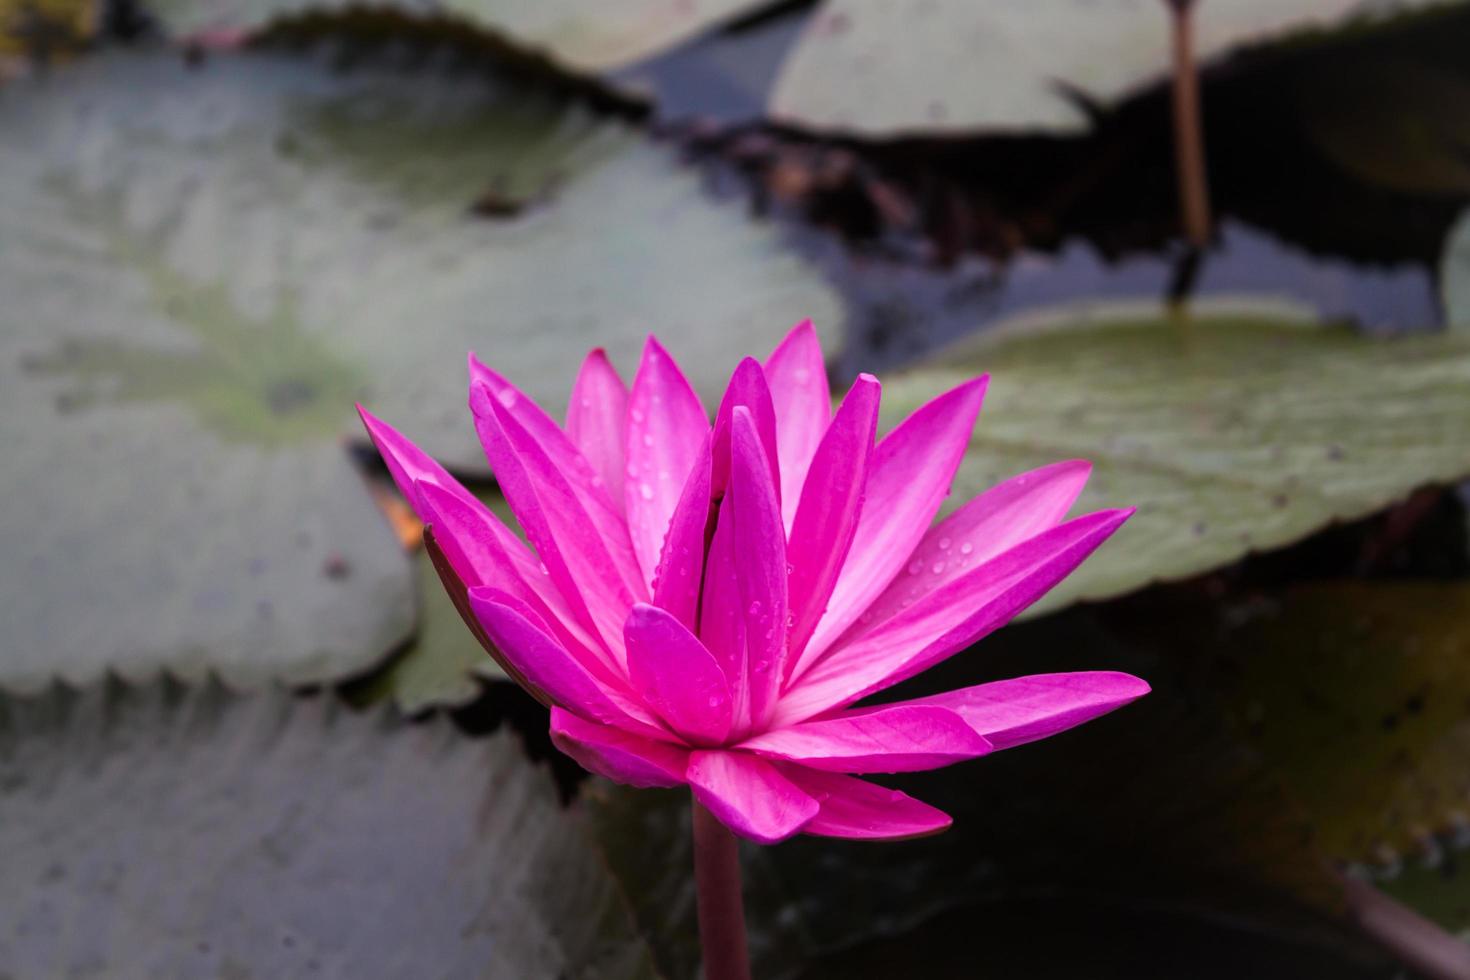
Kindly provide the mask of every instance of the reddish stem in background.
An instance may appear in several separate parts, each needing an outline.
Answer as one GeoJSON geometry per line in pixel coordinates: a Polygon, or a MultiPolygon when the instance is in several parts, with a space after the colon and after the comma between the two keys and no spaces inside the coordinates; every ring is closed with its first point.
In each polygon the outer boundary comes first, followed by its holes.
{"type": "Polygon", "coordinates": [[[706,808],[692,800],[694,858],[698,903],[699,928],[702,947],[705,980],[751,980],[741,886],[741,877],[737,839],[706,808]]]}
{"type": "Polygon", "coordinates": [[[1196,0],[1166,0],[1171,12],[1173,51],[1173,73],[1172,96],[1177,175],[1183,228],[1187,239],[1192,246],[1202,249],[1208,244],[1210,229],[1210,208],[1204,149],[1198,75],[1194,60],[1192,10],[1196,0]]]}
{"type": "Polygon", "coordinates": [[[1365,932],[1380,942],[1415,971],[1433,980],[1465,980],[1470,977],[1470,949],[1464,942],[1413,910],[1384,894],[1368,883],[1343,875],[1341,879],[1349,914],[1365,932]]]}

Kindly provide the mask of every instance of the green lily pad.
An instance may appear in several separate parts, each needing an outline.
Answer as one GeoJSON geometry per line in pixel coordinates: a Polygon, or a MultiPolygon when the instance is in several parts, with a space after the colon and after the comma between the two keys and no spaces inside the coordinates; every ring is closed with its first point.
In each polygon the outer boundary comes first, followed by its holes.
{"type": "Polygon", "coordinates": [[[551,95],[492,79],[329,69],[320,58],[248,54],[215,57],[196,69],[173,57],[112,53],[7,89],[0,101],[0,142],[8,148],[0,190],[0,441],[6,453],[0,686],[34,687],[57,675],[81,682],[111,667],[133,678],[164,667],[193,678],[212,668],[233,679],[329,680],[361,672],[405,640],[413,616],[410,571],[340,447],[341,438],[365,439],[351,405],[361,399],[451,465],[483,471],[485,463],[464,407],[464,354],[471,348],[554,407],[563,402],[585,350],[601,344],[630,369],[647,330],[659,330],[712,394],[742,353],[769,348],[802,315],[837,326],[836,294],[734,203],[717,204],[662,150],[551,95]],[[542,200],[512,220],[490,221],[470,214],[485,193],[542,200]]]}
{"type": "Polygon", "coordinates": [[[1281,547],[1335,522],[1369,515],[1425,485],[1454,482],[1470,475],[1470,341],[1442,335],[1373,340],[1345,328],[1223,315],[1176,321],[1100,314],[985,332],[967,345],[884,385],[888,424],[962,378],[987,371],[992,375],[985,407],[954,485],[949,506],[961,504],[1001,478],[1068,457],[1091,459],[1095,470],[1076,512],[1120,505],[1139,510],[1113,538],[1037,606],[1032,614],[1053,610],[1079,599],[1103,599],[1134,591],[1149,583],[1188,578],[1236,561],[1249,553],[1281,547]]]}
{"type": "Polygon", "coordinates": [[[0,848],[0,963],[14,976],[394,976],[642,978],[655,976],[646,945],[636,937],[618,887],[557,801],[551,778],[527,761],[511,736],[467,739],[442,719],[415,726],[390,713],[354,713],[330,697],[294,699],[280,692],[238,698],[219,689],[106,684],[77,694],[55,689],[34,700],[0,699],[0,848]]]}
{"type": "MultiPolygon", "coordinates": [[[[117,268],[116,257],[56,244],[107,226],[143,261],[208,290],[252,319],[280,319],[352,370],[362,399],[450,466],[483,471],[484,460],[464,410],[464,355],[472,349],[555,411],[562,407],[584,352],[599,345],[630,372],[648,332],[662,333],[708,397],[718,395],[740,355],[769,348],[805,315],[834,332],[840,321],[839,299],[810,264],[781,248],[776,231],[750,221],[738,202],[715,203],[697,177],[635,133],[524,84],[375,70],[332,72],[319,59],[244,54],[218,57],[193,70],[174,58],[118,56],[95,59],[49,84],[15,85],[0,114],[0,138],[11,147],[2,195],[24,203],[3,227],[26,247],[7,250],[3,274],[31,265],[38,249],[57,266],[43,284],[54,292],[87,286],[97,267],[117,268]],[[548,199],[512,220],[475,219],[470,209],[486,196],[548,199]]],[[[150,314],[172,299],[166,294],[137,304],[150,314]]],[[[340,431],[361,436],[347,405],[340,431]]],[[[7,321],[35,303],[8,303],[7,321]]]]}
{"type": "MultiPolygon", "coordinates": [[[[928,0],[907,4],[876,3],[871,0],[826,0],[785,62],[770,98],[769,111],[777,121],[809,128],[878,137],[941,132],[990,131],[1083,132],[1091,121],[1077,98],[1108,105],[1161,80],[1170,68],[1171,46],[1168,8],[1155,0],[1038,0],[1028,3],[975,3],[968,0],[928,0]]],[[[1207,64],[1244,45],[1276,40],[1289,33],[1330,28],[1348,21],[1357,24],[1442,4],[1445,0],[1414,0],[1393,4],[1387,13],[1366,0],[1233,0],[1194,5],[1197,58],[1207,64]]]]}
{"type": "MultiPolygon", "coordinates": [[[[593,73],[617,69],[655,55],[740,16],[768,5],[774,0],[702,0],[693,3],[676,0],[619,0],[615,4],[594,0],[446,0],[429,8],[409,2],[400,4],[404,13],[449,16],[502,36],[572,72],[593,73]]],[[[353,9],[345,0],[151,0],[149,7],[171,33],[186,35],[219,30],[255,30],[276,19],[305,14],[353,9]]]]}

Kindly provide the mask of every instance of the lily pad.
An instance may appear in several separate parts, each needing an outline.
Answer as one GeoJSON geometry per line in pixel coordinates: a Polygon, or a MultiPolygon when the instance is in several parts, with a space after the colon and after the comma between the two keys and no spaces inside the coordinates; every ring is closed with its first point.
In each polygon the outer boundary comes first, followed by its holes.
{"type": "Polygon", "coordinates": [[[15,976],[401,976],[653,978],[647,947],[636,936],[616,884],[559,804],[549,775],[527,762],[511,736],[468,740],[442,719],[414,726],[389,713],[358,714],[330,698],[294,699],[281,692],[235,697],[213,686],[185,692],[175,686],[106,684],[77,695],[57,688],[34,700],[0,699],[0,849],[0,963],[15,976]]]}
{"type": "MultiPolygon", "coordinates": [[[[1038,0],[1028,3],[975,3],[968,0],[923,0],[903,5],[875,0],[826,0],[782,68],[770,100],[769,113],[779,122],[822,130],[879,137],[942,132],[1084,131],[1091,124],[1085,103],[1112,104],[1162,79],[1169,69],[1171,53],[1169,11],[1159,0],[1038,0]]],[[[1273,41],[1295,32],[1326,29],[1346,23],[1358,25],[1419,9],[1445,4],[1446,0],[1405,0],[1388,6],[1365,0],[1234,0],[1194,5],[1197,58],[1207,64],[1244,45],[1273,41]]]]}
{"type": "MultiPolygon", "coordinates": [[[[428,3],[406,0],[399,5],[405,13],[450,16],[503,36],[572,72],[593,73],[616,69],[644,59],[773,2],[769,0],[629,0],[608,3],[601,0],[438,0],[428,3]]],[[[220,30],[245,31],[257,29],[277,18],[353,8],[351,0],[153,0],[148,4],[171,32],[185,36],[220,30]]]]}
{"type": "Polygon", "coordinates": [[[602,344],[631,368],[646,332],[657,329],[712,393],[741,353],[768,348],[802,315],[836,325],[836,295],[733,203],[717,204],[662,150],[555,97],[499,81],[372,70],[333,72],[320,59],[254,54],[216,57],[195,69],[170,56],[112,54],[7,89],[0,101],[0,142],[7,147],[0,193],[0,435],[8,481],[0,537],[7,559],[0,574],[0,685],[33,688],[58,674],[80,683],[111,667],[133,678],[163,667],[194,678],[210,667],[233,679],[329,680],[360,672],[404,641],[413,615],[409,569],[338,443],[363,437],[351,403],[361,399],[452,465],[483,471],[485,463],[464,408],[464,354],[471,348],[553,406],[563,400],[585,349],[602,344]],[[472,204],[493,190],[552,200],[505,222],[473,217],[472,204]]]}
{"type": "MultiPolygon", "coordinates": [[[[8,243],[3,274],[37,262],[31,252],[50,247],[51,293],[89,285],[88,276],[118,264],[114,257],[76,248],[62,255],[53,243],[103,226],[127,237],[140,260],[210,289],[245,315],[263,320],[275,316],[354,369],[362,399],[446,463],[471,471],[486,465],[464,410],[464,355],[471,348],[554,410],[563,404],[585,350],[600,345],[630,371],[649,331],[662,333],[708,398],[719,393],[739,355],[768,348],[805,315],[835,331],[840,319],[839,299],[811,265],[781,247],[776,231],[749,221],[738,202],[717,203],[700,187],[700,177],[630,130],[524,84],[378,70],[334,72],[318,59],[244,53],[213,58],[197,69],[169,57],[112,56],[91,61],[50,84],[16,86],[0,114],[0,140],[20,150],[8,155],[4,196],[26,205],[3,219],[8,243]],[[517,199],[544,196],[550,201],[511,220],[475,219],[470,209],[488,192],[517,199]]],[[[23,298],[7,304],[7,320],[35,303],[23,298]]],[[[361,436],[347,404],[341,431],[361,436]]]]}
{"type": "Polygon", "coordinates": [[[951,508],[1011,474],[1064,458],[1090,458],[1095,468],[1077,512],[1108,506],[1138,507],[1129,524],[1032,610],[1039,614],[1081,599],[1102,599],[1134,591],[1151,582],[1183,579],[1229,564],[1250,553],[1285,546],[1331,523],[1369,515],[1425,485],[1456,482],[1470,474],[1470,340],[1445,335],[1372,340],[1346,328],[1226,315],[1183,320],[1114,318],[1105,312],[988,331],[924,369],[886,382],[884,403],[890,425],[918,404],[972,374],[991,373],[986,405],[952,491],[951,508]]]}

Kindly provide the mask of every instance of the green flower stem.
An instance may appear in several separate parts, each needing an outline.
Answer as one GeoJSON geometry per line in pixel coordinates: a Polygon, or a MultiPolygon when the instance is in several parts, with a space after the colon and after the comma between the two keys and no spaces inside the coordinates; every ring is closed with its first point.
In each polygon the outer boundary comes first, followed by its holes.
{"type": "Polygon", "coordinates": [[[751,980],[742,896],[738,844],[734,835],[697,801],[693,801],[693,837],[700,937],[702,945],[705,980],[751,980]]]}

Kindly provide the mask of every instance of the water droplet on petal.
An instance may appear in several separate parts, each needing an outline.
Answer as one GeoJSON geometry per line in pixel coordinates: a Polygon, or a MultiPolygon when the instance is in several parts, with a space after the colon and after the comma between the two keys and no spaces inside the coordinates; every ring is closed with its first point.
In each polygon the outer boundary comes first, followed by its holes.
{"type": "Polygon", "coordinates": [[[717,696],[711,696],[708,700],[708,707],[712,709],[718,708],[722,700],[717,696]]]}
{"type": "Polygon", "coordinates": [[[653,489],[647,482],[639,485],[639,492],[643,499],[648,500],[652,500],[654,495],[653,489]]]}
{"type": "Polygon", "coordinates": [[[932,565],[931,570],[932,573],[937,575],[942,574],[945,568],[945,563],[941,561],[942,562],[936,562],[932,565]]]}
{"type": "Polygon", "coordinates": [[[915,560],[908,565],[908,573],[911,575],[916,575],[921,571],[923,566],[921,561],[915,560]]]}
{"type": "Polygon", "coordinates": [[[633,422],[641,424],[645,421],[646,417],[644,412],[637,408],[631,410],[631,418],[633,422]]]}
{"type": "Polygon", "coordinates": [[[650,433],[644,433],[642,439],[643,445],[646,447],[652,447],[654,439],[650,433]]]}
{"type": "Polygon", "coordinates": [[[940,550],[948,550],[951,545],[951,540],[947,537],[941,537],[938,542],[938,546],[940,550]]]}
{"type": "Polygon", "coordinates": [[[972,544],[968,542],[963,542],[960,547],[960,552],[966,555],[971,554],[973,550],[972,544]]]}
{"type": "Polygon", "coordinates": [[[759,615],[762,607],[760,601],[752,601],[749,605],[747,612],[749,616],[754,617],[759,615]]]}

